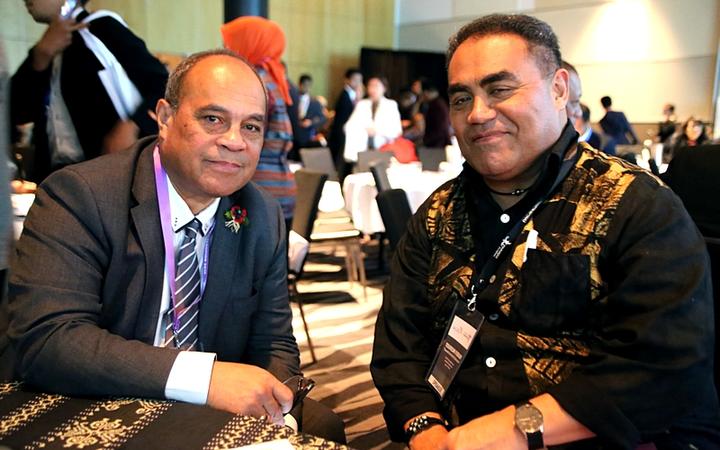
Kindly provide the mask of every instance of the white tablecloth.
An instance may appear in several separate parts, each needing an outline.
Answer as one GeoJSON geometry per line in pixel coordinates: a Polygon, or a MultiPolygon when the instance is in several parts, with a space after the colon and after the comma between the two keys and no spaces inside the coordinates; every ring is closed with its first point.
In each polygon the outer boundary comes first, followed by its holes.
{"type": "MultiPolygon", "coordinates": [[[[367,172],[348,175],[345,179],[343,185],[343,192],[345,200],[346,208],[351,214],[356,228],[367,234],[371,234],[385,231],[383,223],[375,199],[377,192],[372,174],[367,172]]],[[[406,192],[412,211],[416,211],[432,192],[445,182],[457,176],[462,168],[457,167],[438,172],[421,171],[419,164],[405,164],[389,167],[388,172],[388,177],[392,187],[402,189],[406,192]]]]}
{"type": "Polygon", "coordinates": [[[14,236],[17,241],[23,229],[23,224],[26,216],[35,198],[35,194],[27,193],[29,194],[11,194],[11,200],[13,211],[13,220],[14,236]]]}

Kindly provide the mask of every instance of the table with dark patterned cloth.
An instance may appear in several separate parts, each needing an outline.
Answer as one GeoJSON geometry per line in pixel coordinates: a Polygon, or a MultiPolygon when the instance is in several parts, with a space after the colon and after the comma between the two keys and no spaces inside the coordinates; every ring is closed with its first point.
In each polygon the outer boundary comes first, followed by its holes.
{"type": "Polygon", "coordinates": [[[312,436],[294,433],[290,428],[270,425],[263,420],[251,417],[235,415],[203,406],[170,401],[133,398],[78,398],[32,391],[19,383],[0,383],[0,445],[14,449],[125,449],[129,450],[168,449],[227,449],[285,438],[297,449],[320,450],[343,450],[347,447],[312,436]]]}

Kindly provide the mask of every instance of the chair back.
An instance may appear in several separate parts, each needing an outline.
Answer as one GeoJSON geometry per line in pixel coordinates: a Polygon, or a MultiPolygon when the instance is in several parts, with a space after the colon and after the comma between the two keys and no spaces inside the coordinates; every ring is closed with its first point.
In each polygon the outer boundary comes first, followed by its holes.
{"type": "Polygon", "coordinates": [[[338,176],[330,149],[326,147],[318,147],[316,148],[303,148],[299,150],[301,160],[303,164],[304,168],[312,171],[322,173],[327,175],[329,180],[334,181],[338,181],[338,176]]]}
{"type": "Polygon", "coordinates": [[[324,184],[328,177],[328,174],[311,171],[306,169],[302,169],[295,172],[295,179],[297,187],[296,205],[292,222],[292,230],[304,238],[309,241],[312,233],[313,224],[317,216],[318,207],[324,184]]]}
{"type": "Polygon", "coordinates": [[[412,211],[405,191],[401,189],[391,189],[380,192],[376,198],[379,211],[384,224],[389,243],[390,249],[394,250],[406,230],[408,222],[412,216],[412,211]]]}
{"type": "Polygon", "coordinates": [[[703,146],[691,147],[676,149],[675,154],[669,165],[667,170],[661,177],[673,190],[680,198],[688,212],[704,236],[715,237],[720,237],[720,173],[720,145],[705,145],[703,146]]]}
{"type": "Polygon", "coordinates": [[[387,162],[380,160],[373,162],[370,166],[370,172],[372,173],[378,193],[381,192],[392,189],[387,173],[387,162]]]}
{"type": "Polygon", "coordinates": [[[417,153],[422,165],[422,170],[429,171],[438,171],[440,163],[446,160],[446,153],[444,148],[440,147],[425,147],[421,146],[417,148],[417,153]]]}
{"type": "Polygon", "coordinates": [[[375,151],[366,151],[358,153],[358,159],[355,168],[354,172],[369,172],[371,163],[378,161],[384,161],[388,166],[393,154],[390,152],[384,152],[373,150],[375,151]]]}

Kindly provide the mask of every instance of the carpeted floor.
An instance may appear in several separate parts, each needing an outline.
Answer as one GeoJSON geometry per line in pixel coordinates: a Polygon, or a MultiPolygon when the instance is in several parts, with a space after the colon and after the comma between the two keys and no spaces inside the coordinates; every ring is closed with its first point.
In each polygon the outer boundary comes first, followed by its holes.
{"type": "Polygon", "coordinates": [[[318,384],[309,396],[330,407],[341,416],[345,423],[349,446],[356,449],[403,449],[404,445],[390,442],[382,415],[383,403],[372,382],[369,370],[375,321],[382,299],[382,288],[387,278],[386,270],[378,269],[377,246],[372,242],[365,245],[367,277],[367,300],[359,283],[349,284],[343,265],[344,261],[340,252],[336,255],[312,252],[306,264],[305,272],[298,288],[303,298],[304,309],[318,361],[310,365],[311,358],[297,305],[293,305],[295,318],[293,324],[297,340],[301,350],[301,362],[304,366],[304,373],[314,379],[318,384]]]}

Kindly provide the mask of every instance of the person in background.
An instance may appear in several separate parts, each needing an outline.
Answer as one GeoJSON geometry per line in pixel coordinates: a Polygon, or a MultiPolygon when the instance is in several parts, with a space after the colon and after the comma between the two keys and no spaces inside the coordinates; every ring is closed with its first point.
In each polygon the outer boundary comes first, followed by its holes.
{"type": "Polygon", "coordinates": [[[668,140],[675,134],[677,126],[677,118],[675,115],[675,105],[668,103],[664,105],[663,110],[664,121],[658,124],[658,130],[656,138],[657,142],[664,143],[668,143],[668,140]]]}
{"type": "Polygon", "coordinates": [[[357,102],[362,99],[363,74],[356,68],[348,68],[345,73],[345,82],[343,88],[338,97],[335,104],[333,121],[330,134],[329,145],[339,173],[344,173],[348,171],[344,166],[344,160],[342,156],[344,151],[346,137],[344,128],[354,109],[357,102]]]}
{"type": "Polygon", "coordinates": [[[400,113],[403,132],[402,136],[415,144],[416,147],[422,145],[423,138],[425,131],[425,118],[423,114],[416,110],[416,98],[414,93],[409,90],[404,90],[399,94],[398,102],[400,113]]]}
{"type": "Polygon", "coordinates": [[[460,175],[437,189],[416,212],[395,252],[376,327],[371,364],[372,377],[385,403],[384,415],[392,440],[405,440],[411,449],[505,449],[635,449],[643,443],[658,449],[716,448],[720,438],[720,413],[712,375],[714,343],[712,289],[705,243],[679,199],[668,187],[644,170],[578,142],[578,135],[567,117],[569,73],[561,67],[561,54],[557,38],[548,24],[528,15],[492,14],[465,25],[450,40],[447,61],[451,121],[466,163],[460,175]]]}
{"type": "Polygon", "coordinates": [[[587,142],[592,147],[596,149],[601,149],[601,136],[593,130],[590,123],[590,110],[588,106],[582,103],[580,105],[582,113],[580,117],[575,119],[574,125],[576,130],[579,134],[579,142],[587,142]]]}
{"type": "Polygon", "coordinates": [[[581,105],[580,101],[582,96],[582,85],[576,68],[568,62],[563,60],[562,63],[562,67],[569,72],[569,97],[566,106],[566,112],[569,121],[574,124],[582,115],[581,105]]]}
{"type": "MultiPolygon", "coordinates": [[[[6,285],[9,259],[13,236],[12,209],[10,197],[9,158],[11,154],[10,145],[10,135],[8,125],[8,85],[9,77],[4,45],[0,42],[0,305],[5,304],[6,285]]],[[[0,329],[4,325],[0,323],[0,329]]]]}
{"type": "Polygon", "coordinates": [[[59,17],[63,0],[32,0],[24,3],[34,22],[47,24],[44,34],[30,50],[27,57],[13,76],[11,82],[11,122],[13,126],[34,122],[35,168],[28,176],[33,181],[40,182],[53,171],[66,165],[95,157],[101,154],[127,148],[139,137],[156,134],[157,126],[149,113],[162,96],[167,78],[167,69],[147,49],[144,42],[130,31],[120,17],[108,11],[99,11],[91,15],[83,6],[76,8],[68,18],[59,17]],[[121,110],[126,117],[121,116],[103,84],[98,60],[79,33],[80,29],[86,29],[100,40],[115,57],[139,92],[142,98],[132,111],[121,110]]]}
{"type": "MultiPolygon", "coordinates": [[[[299,127],[298,110],[298,102],[300,94],[298,87],[292,81],[289,76],[289,73],[286,62],[282,60],[282,64],[285,71],[291,102],[291,104],[286,105],[288,115],[291,125],[294,138],[296,135],[299,127]]],[[[294,144],[288,154],[288,159],[295,161],[300,161],[299,149],[294,144]]]]}
{"type": "Polygon", "coordinates": [[[288,416],[294,395],[281,381],[299,373],[299,352],[292,331],[292,312],[288,301],[286,235],[281,207],[275,199],[251,181],[261,152],[266,124],[267,96],[261,78],[246,61],[226,49],[199,53],[186,58],[171,75],[165,96],[156,107],[159,136],[142,139],[129,149],[62,169],[40,185],[13,259],[8,306],[0,309],[0,323],[10,325],[0,333],[0,375],[49,392],[78,396],[126,396],[177,400],[256,417],[335,440],[345,441],[342,421],[327,408],[308,399],[288,416]]]}
{"type": "Polygon", "coordinates": [[[292,147],[293,135],[287,108],[292,102],[284,66],[280,59],[285,49],[285,34],[277,23],[261,17],[247,16],[234,19],[220,27],[225,47],[241,55],[253,65],[260,75],[267,90],[269,100],[268,109],[268,125],[265,131],[264,143],[259,162],[253,178],[255,182],[273,195],[281,204],[286,223],[286,229],[290,229],[295,206],[296,194],[296,186],[293,174],[288,166],[288,154],[292,147]]]}
{"type": "Polygon", "coordinates": [[[374,76],[368,79],[367,86],[368,98],[359,101],[345,125],[346,140],[345,142],[344,157],[347,162],[356,162],[358,153],[362,151],[379,149],[384,145],[390,143],[402,134],[402,127],[397,102],[386,97],[387,87],[387,81],[380,76],[374,76]]]}
{"type": "Polygon", "coordinates": [[[564,60],[562,62],[562,68],[568,71],[569,77],[568,83],[569,93],[568,101],[566,105],[566,112],[568,119],[574,126],[579,135],[579,142],[588,142],[594,149],[601,149],[601,140],[599,135],[593,131],[589,123],[590,111],[588,107],[581,103],[582,91],[582,84],[575,66],[564,60]]]}
{"type": "Polygon", "coordinates": [[[319,130],[325,123],[327,119],[324,113],[323,107],[318,100],[311,95],[310,91],[313,82],[312,77],[308,74],[302,74],[299,79],[298,90],[298,105],[297,103],[298,124],[297,128],[294,132],[294,145],[297,149],[309,147],[315,147],[326,146],[327,142],[323,143],[324,137],[318,135],[319,130]]]}
{"type": "Polygon", "coordinates": [[[446,100],[440,96],[436,86],[426,82],[423,103],[426,107],[424,116],[425,122],[425,129],[423,137],[423,145],[427,147],[431,147],[442,148],[444,152],[445,146],[450,144],[450,123],[448,106],[446,100]]]}
{"type": "Polygon", "coordinates": [[[606,113],[599,123],[603,131],[607,137],[607,141],[604,150],[607,154],[613,155],[616,153],[615,148],[618,145],[638,144],[639,141],[632,127],[623,112],[613,110],[612,105],[612,99],[608,96],[601,97],[601,103],[606,113]]]}
{"type": "Polygon", "coordinates": [[[678,152],[677,151],[688,147],[692,147],[710,143],[710,139],[706,133],[705,125],[702,121],[691,116],[681,126],[676,134],[668,141],[667,147],[667,152],[671,157],[678,152]]]}

